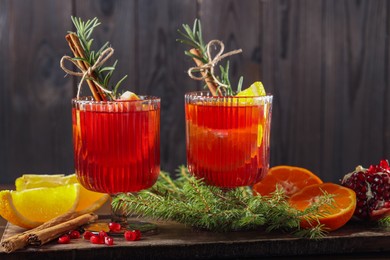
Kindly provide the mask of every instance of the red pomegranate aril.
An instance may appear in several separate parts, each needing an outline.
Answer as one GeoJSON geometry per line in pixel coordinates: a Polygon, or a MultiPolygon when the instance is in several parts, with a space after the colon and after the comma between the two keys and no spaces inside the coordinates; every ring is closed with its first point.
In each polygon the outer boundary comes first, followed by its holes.
{"type": "Polygon", "coordinates": [[[133,231],[136,235],[136,240],[140,240],[141,238],[141,231],[139,230],[133,230],[133,231]]]}
{"type": "Polygon", "coordinates": [[[100,239],[102,238],[98,235],[92,235],[90,238],[90,242],[93,244],[101,244],[102,242],[102,241],[104,242],[104,240],[100,239]]]}
{"type": "Polygon", "coordinates": [[[111,223],[110,221],[109,226],[110,231],[115,232],[117,232],[121,230],[121,226],[120,223],[112,222],[111,223]]]}
{"type": "Polygon", "coordinates": [[[104,238],[104,243],[107,245],[113,245],[114,243],[114,239],[111,237],[108,236],[104,238]]]}
{"type": "Polygon", "coordinates": [[[365,178],[363,173],[359,172],[359,175],[358,173],[357,177],[359,181],[364,181],[365,178]]]}
{"type": "Polygon", "coordinates": [[[75,239],[80,238],[80,232],[76,230],[74,230],[70,232],[69,235],[71,239],[75,239]]]}
{"type": "Polygon", "coordinates": [[[106,232],[102,230],[102,231],[99,232],[99,236],[102,238],[103,238],[108,236],[106,232]]]}
{"type": "Polygon", "coordinates": [[[83,239],[89,240],[90,240],[90,239],[93,234],[91,231],[85,231],[83,237],[85,238],[83,239]]]}
{"type": "Polygon", "coordinates": [[[58,238],[58,243],[61,244],[68,244],[70,241],[70,236],[66,235],[64,235],[58,238]]]}
{"type": "Polygon", "coordinates": [[[124,232],[124,236],[127,241],[135,241],[137,236],[137,234],[135,232],[127,230],[127,231],[124,232]]]}

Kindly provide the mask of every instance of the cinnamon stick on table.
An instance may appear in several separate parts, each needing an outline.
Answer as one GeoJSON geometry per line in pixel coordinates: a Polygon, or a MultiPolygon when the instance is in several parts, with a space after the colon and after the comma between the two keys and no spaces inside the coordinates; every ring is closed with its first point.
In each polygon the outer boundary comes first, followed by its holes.
{"type": "Polygon", "coordinates": [[[90,214],[85,214],[65,222],[54,226],[37,231],[28,235],[28,242],[30,245],[39,246],[44,244],[64,234],[69,231],[73,230],[80,226],[93,221],[97,220],[97,215],[92,213],[88,213],[90,214]]]}
{"type": "Polygon", "coordinates": [[[9,253],[25,247],[30,244],[39,244],[37,243],[43,244],[42,239],[45,243],[49,241],[48,238],[52,239],[61,234],[72,229],[74,229],[87,223],[93,221],[97,219],[97,215],[91,214],[84,214],[80,212],[70,212],[64,214],[49,221],[35,228],[13,236],[6,239],[2,241],[1,246],[4,248],[5,252],[9,253]],[[49,235],[47,234],[49,231],[49,235]]]}
{"type": "MultiPolygon", "coordinates": [[[[68,33],[65,37],[75,57],[83,58],[85,59],[86,58],[85,53],[82,47],[79,39],[78,36],[73,33],[68,33]]],[[[94,98],[97,102],[98,101],[106,100],[105,95],[101,89],[91,80],[87,79],[87,82],[94,98]]],[[[90,67],[89,64],[81,60],[77,60],[78,65],[85,71],[90,67]]]]}
{"type": "MultiPolygon", "coordinates": [[[[205,78],[205,81],[212,95],[215,96],[222,95],[221,91],[219,90],[217,84],[215,83],[213,78],[210,75],[209,76],[207,71],[201,71],[202,76],[205,78]]],[[[201,56],[198,50],[194,48],[189,51],[189,52],[194,55],[199,57],[201,56]]],[[[196,58],[193,58],[193,59],[198,67],[202,66],[204,65],[202,61],[196,58]]]]}

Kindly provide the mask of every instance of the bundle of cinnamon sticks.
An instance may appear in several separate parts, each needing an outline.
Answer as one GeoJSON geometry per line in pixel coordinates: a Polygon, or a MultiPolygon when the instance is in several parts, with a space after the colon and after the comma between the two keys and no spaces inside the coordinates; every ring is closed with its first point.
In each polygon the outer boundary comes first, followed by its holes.
{"type": "Polygon", "coordinates": [[[20,234],[15,235],[3,240],[1,244],[5,252],[10,253],[23,248],[29,245],[38,246],[45,244],[72,230],[74,230],[81,226],[94,221],[99,217],[95,214],[91,213],[84,214],[79,212],[70,212],[64,214],[49,221],[33,229],[24,232],[20,234]]]}
{"type": "MultiPolygon", "coordinates": [[[[211,91],[212,96],[221,96],[222,94],[213,78],[209,75],[207,71],[201,71],[201,73],[204,78],[206,84],[209,89],[210,93],[211,91]]],[[[194,48],[189,51],[189,52],[194,55],[194,56],[199,57],[201,56],[199,50],[198,50],[194,48]]],[[[196,65],[200,67],[204,65],[204,64],[200,59],[194,58],[193,59],[196,64],[196,65]]]]}
{"type": "MultiPolygon", "coordinates": [[[[77,35],[73,33],[70,33],[65,36],[70,48],[73,53],[75,58],[80,58],[85,59],[86,57],[84,50],[77,35]]],[[[99,88],[93,80],[87,79],[87,82],[93,96],[96,101],[104,101],[106,100],[106,96],[104,92],[99,88]]],[[[77,64],[85,71],[87,71],[90,66],[88,63],[83,60],[77,60],[77,64]]],[[[91,75],[96,81],[96,76],[93,74],[91,75]]]]}

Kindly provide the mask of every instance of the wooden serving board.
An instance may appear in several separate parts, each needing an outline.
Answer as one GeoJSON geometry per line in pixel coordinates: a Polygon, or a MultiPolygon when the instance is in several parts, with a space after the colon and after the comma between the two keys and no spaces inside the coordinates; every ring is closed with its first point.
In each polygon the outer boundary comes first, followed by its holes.
{"type": "MultiPolygon", "coordinates": [[[[108,259],[116,258],[147,259],[164,259],[223,258],[235,258],[269,256],[308,256],[318,255],[322,256],[331,255],[351,255],[360,256],[365,255],[390,257],[390,230],[364,226],[360,223],[350,223],[339,230],[328,234],[325,238],[317,240],[302,239],[283,233],[276,232],[268,233],[264,231],[250,231],[218,233],[196,230],[174,222],[155,222],[158,226],[159,230],[158,234],[145,236],[140,241],[132,242],[126,241],[121,238],[115,238],[115,245],[111,246],[101,245],[95,245],[81,238],[72,240],[70,244],[58,244],[54,241],[38,248],[30,247],[8,254],[0,248],[0,259],[40,259],[48,257],[59,259],[85,259],[106,257],[108,259]]],[[[23,229],[7,223],[2,239],[23,231],[23,229]]]]}

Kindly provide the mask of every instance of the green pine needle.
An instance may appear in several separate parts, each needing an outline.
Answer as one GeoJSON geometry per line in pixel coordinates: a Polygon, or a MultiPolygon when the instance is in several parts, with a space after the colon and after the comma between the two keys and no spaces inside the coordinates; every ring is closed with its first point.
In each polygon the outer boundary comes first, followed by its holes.
{"type": "Polygon", "coordinates": [[[385,216],[387,217],[384,217],[379,220],[378,221],[379,226],[381,227],[390,228],[390,216],[385,216]]]}
{"type": "Polygon", "coordinates": [[[318,208],[322,205],[332,203],[332,199],[327,194],[310,208],[303,212],[295,210],[289,206],[286,196],[282,190],[277,190],[270,196],[265,197],[252,195],[251,189],[246,187],[228,190],[206,185],[203,181],[190,176],[186,168],[182,166],[176,179],[172,179],[168,173],[161,172],[159,179],[153,187],[135,194],[120,194],[113,199],[112,206],[116,209],[121,209],[129,215],[135,214],[156,219],[176,221],[200,229],[221,232],[240,230],[255,230],[260,229],[268,231],[278,230],[291,233],[301,237],[320,238],[326,234],[326,229],[319,223],[306,230],[300,228],[300,221],[302,217],[313,218],[318,214],[318,208]]]}

